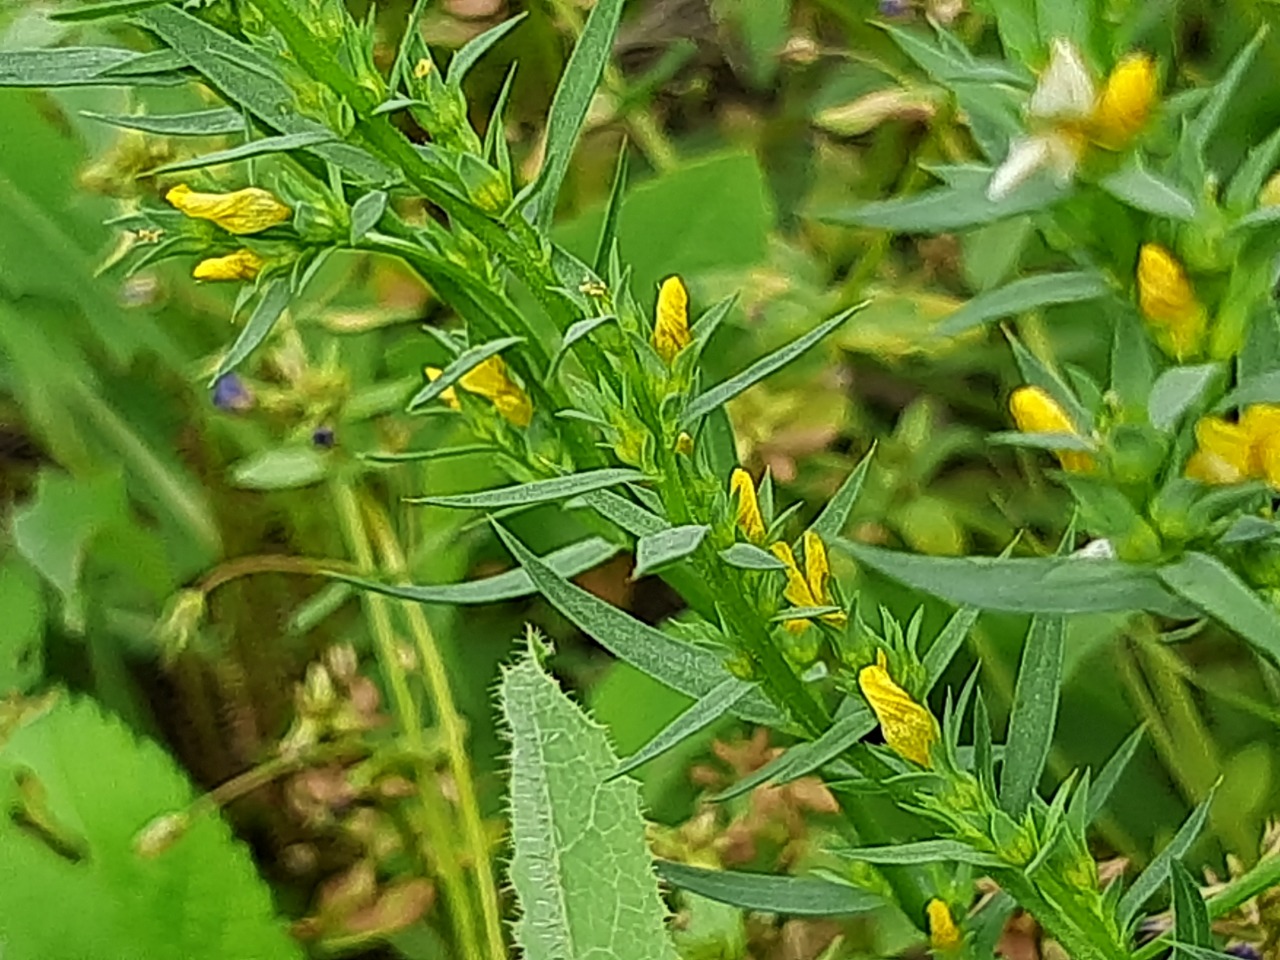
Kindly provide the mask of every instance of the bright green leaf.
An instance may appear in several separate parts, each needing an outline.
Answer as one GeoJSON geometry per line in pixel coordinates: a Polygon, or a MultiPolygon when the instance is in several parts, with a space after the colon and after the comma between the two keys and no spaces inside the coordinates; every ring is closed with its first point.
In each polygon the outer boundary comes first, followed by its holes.
{"type": "Polygon", "coordinates": [[[706,525],[688,525],[669,528],[641,538],[637,543],[635,568],[632,575],[634,579],[655,571],[666,565],[688,557],[699,547],[711,529],[706,525]]]}
{"type": "Polygon", "coordinates": [[[850,885],[812,876],[789,876],[708,869],[660,859],[657,864],[658,877],[674,886],[741,909],[791,916],[846,916],[866,913],[884,907],[884,901],[875,894],[850,885]]]}

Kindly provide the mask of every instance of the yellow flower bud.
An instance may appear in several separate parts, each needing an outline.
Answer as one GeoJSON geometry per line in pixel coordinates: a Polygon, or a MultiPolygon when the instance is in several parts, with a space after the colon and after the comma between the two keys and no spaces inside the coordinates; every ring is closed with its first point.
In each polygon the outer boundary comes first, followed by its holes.
{"type": "Polygon", "coordinates": [[[676,356],[692,342],[688,320],[688,295],[684,284],[678,276],[672,276],[663,281],[659,291],[655,324],[652,340],[654,346],[661,358],[669,365],[674,362],[676,356]]]}
{"type": "MultiPolygon", "coordinates": [[[[1014,391],[1010,399],[1010,411],[1019,430],[1025,433],[1050,433],[1079,435],[1079,431],[1066,412],[1048,392],[1039,387],[1023,386],[1014,391]]],[[[1094,468],[1094,458],[1086,452],[1071,450],[1054,451],[1063,468],[1069,472],[1088,472],[1094,468]]]]}
{"type": "Polygon", "coordinates": [[[413,69],[413,76],[418,79],[424,79],[433,71],[433,63],[429,60],[424,58],[418,60],[413,69]]]}
{"type": "Polygon", "coordinates": [[[1275,173],[1266,182],[1261,189],[1258,198],[1258,205],[1261,207],[1275,206],[1280,205],[1280,173],[1275,173]]]}
{"type": "Polygon", "coordinates": [[[292,215],[292,210],[267,190],[252,187],[221,194],[202,193],[191,190],[185,183],[171,188],[166,195],[167,201],[188,217],[209,220],[231,233],[240,235],[257,233],[287,221],[292,215]]]}
{"type": "MultiPolygon", "coordinates": [[[[770,550],[786,567],[787,584],[784,590],[784,597],[796,607],[808,607],[829,606],[831,602],[828,586],[830,572],[825,546],[819,536],[811,530],[805,533],[803,537],[805,568],[802,573],[790,546],[783,541],[771,545],[770,550]]],[[[824,615],[823,620],[834,625],[840,625],[846,622],[847,616],[843,612],[824,615]]],[[[788,630],[795,633],[803,632],[808,620],[790,620],[785,623],[788,630]]]]}
{"type": "Polygon", "coordinates": [[[1207,327],[1207,313],[1200,303],[1181,263],[1166,248],[1149,242],[1141,247],[1137,272],[1138,294],[1140,309],[1150,325],[1161,347],[1180,361],[1196,355],[1201,351],[1207,327]]]}
{"type": "Polygon", "coordinates": [[[675,452],[684,456],[692,457],[694,451],[694,444],[692,436],[686,432],[681,432],[677,438],[675,445],[675,452]]]}
{"type": "Polygon", "coordinates": [[[241,249],[226,255],[204,259],[195,266],[192,275],[196,280],[209,281],[222,281],[227,280],[248,281],[256,278],[265,264],[264,260],[252,251],[247,249],[241,249]]]}
{"type": "Polygon", "coordinates": [[[503,417],[517,427],[527,427],[531,421],[533,410],[529,397],[508,375],[504,361],[499,356],[493,356],[474,367],[459,379],[459,384],[468,391],[489,399],[503,417]]]}
{"type": "Polygon", "coordinates": [[[937,898],[932,898],[926,906],[931,948],[936,951],[952,950],[960,946],[963,941],[963,936],[956,924],[950,910],[945,902],[937,898]]]}
{"type": "Polygon", "coordinates": [[[1092,121],[1094,139],[1102,146],[1115,150],[1124,148],[1140,131],[1147,121],[1156,97],[1157,76],[1154,60],[1144,52],[1127,56],[1119,62],[1108,77],[1094,110],[1092,121]]]}
{"type": "MultiPolygon", "coordinates": [[[[454,387],[450,386],[440,393],[439,398],[448,406],[455,410],[461,409],[454,387]]],[[[424,372],[429,381],[433,382],[441,376],[443,371],[439,368],[428,366],[424,368],[424,372]]]]}
{"type": "Polygon", "coordinates": [[[762,542],[766,535],[766,530],[759,506],[754,484],[749,474],[741,468],[735,468],[730,479],[730,494],[737,500],[736,519],[737,526],[750,541],[757,544],[762,542]]]}
{"type": "Polygon", "coordinates": [[[1208,484],[1219,485],[1239,483],[1252,479],[1265,479],[1272,487],[1280,489],[1280,405],[1258,404],[1244,410],[1236,424],[1217,417],[1207,417],[1200,420],[1195,427],[1197,449],[1187,463],[1186,477],[1208,484]]]}
{"type": "Polygon", "coordinates": [[[918,703],[892,679],[887,668],[887,658],[882,650],[877,652],[876,663],[863,668],[858,675],[859,688],[877,717],[887,745],[902,757],[925,767],[931,766],[931,749],[939,735],[936,721],[926,707],[918,703]]]}

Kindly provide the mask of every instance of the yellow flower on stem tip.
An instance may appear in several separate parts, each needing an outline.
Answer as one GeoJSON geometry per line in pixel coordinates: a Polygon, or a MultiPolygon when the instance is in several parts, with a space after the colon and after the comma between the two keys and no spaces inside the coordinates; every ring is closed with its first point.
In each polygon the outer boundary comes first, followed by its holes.
{"type": "MultiPolygon", "coordinates": [[[[1037,386],[1024,386],[1015,390],[1010,399],[1010,411],[1019,430],[1025,433],[1046,433],[1080,435],[1079,431],[1066,412],[1048,392],[1037,386]]],[[[1055,454],[1066,471],[1078,473],[1088,472],[1093,469],[1095,461],[1092,455],[1086,452],[1073,450],[1056,450],[1055,454]]]]}
{"type": "Polygon", "coordinates": [[[766,529],[759,506],[755,487],[750,475],[743,468],[736,468],[730,476],[730,495],[736,499],[736,524],[750,542],[760,544],[766,536],[766,529]]]}
{"type": "Polygon", "coordinates": [[[470,370],[459,379],[460,386],[467,391],[489,399],[503,417],[517,427],[527,427],[532,420],[533,408],[528,395],[508,375],[504,361],[498,355],[487,359],[470,370]]]}
{"type": "Polygon", "coordinates": [[[676,453],[690,457],[694,454],[694,442],[692,436],[687,432],[681,432],[677,437],[674,449],[676,453]]]}
{"type": "Polygon", "coordinates": [[[189,218],[209,220],[231,233],[241,235],[258,233],[288,220],[292,215],[292,210],[267,190],[251,187],[228,193],[217,194],[196,192],[184,183],[170,189],[166,195],[166,200],[189,218]]]}
{"type": "Polygon", "coordinates": [[[1280,489],[1280,405],[1260,404],[1246,408],[1235,424],[1218,417],[1206,417],[1198,422],[1195,429],[1197,449],[1187,463],[1186,477],[1208,484],[1222,485],[1239,483],[1254,479],[1265,479],[1273,488],[1280,489]]]}
{"type": "MultiPolygon", "coordinates": [[[[830,573],[826,550],[821,538],[812,531],[805,531],[803,542],[805,567],[803,573],[789,545],[784,542],[774,543],[769,549],[786,567],[787,584],[784,590],[784,597],[796,607],[815,607],[832,605],[832,599],[828,589],[830,573]]],[[[822,615],[822,621],[836,625],[843,625],[848,619],[843,612],[822,615]]],[[[786,628],[793,633],[803,632],[808,623],[807,619],[786,620],[786,628]]]]}
{"type": "Polygon", "coordinates": [[[659,291],[652,342],[660,357],[669,365],[673,363],[676,357],[692,341],[688,320],[688,295],[684,284],[678,276],[671,276],[662,282],[659,291]]]}
{"type": "Polygon", "coordinates": [[[931,948],[936,951],[952,950],[960,946],[963,941],[963,936],[956,924],[950,910],[945,902],[937,898],[932,898],[926,906],[931,948]]]}
{"type": "Polygon", "coordinates": [[[207,258],[199,262],[193,270],[192,276],[197,280],[208,281],[224,281],[229,280],[246,281],[256,279],[265,264],[264,260],[252,251],[247,249],[241,249],[223,256],[207,258]]]}
{"type": "MultiPolygon", "coordinates": [[[[454,387],[450,386],[444,390],[439,394],[439,398],[448,406],[455,410],[461,409],[454,387]]],[[[429,381],[433,382],[441,376],[443,372],[440,368],[428,366],[423,369],[429,381]]]]}
{"type": "Polygon", "coordinates": [[[928,709],[917,702],[890,676],[884,651],[877,651],[876,663],[863,668],[858,675],[859,688],[875,714],[881,727],[886,744],[900,756],[925,767],[931,767],[930,749],[939,737],[937,723],[928,709]]]}
{"type": "Polygon", "coordinates": [[[1140,308],[1162,348],[1181,361],[1200,353],[1207,328],[1207,313],[1197,298],[1193,287],[1181,263],[1166,248],[1149,242],[1141,247],[1137,271],[1138,300],[1140,308]]]}
{"type": "Polygon", "coordinates": [[[1117,64],[1108,77],[1093,113],[1092,128],[1095,141],[1112,150],[1122,149],[1138,134],[1147,121],[1156,98],[1157,84],[1155,62],[1147,53],[1127,55],[1117,64]]]}

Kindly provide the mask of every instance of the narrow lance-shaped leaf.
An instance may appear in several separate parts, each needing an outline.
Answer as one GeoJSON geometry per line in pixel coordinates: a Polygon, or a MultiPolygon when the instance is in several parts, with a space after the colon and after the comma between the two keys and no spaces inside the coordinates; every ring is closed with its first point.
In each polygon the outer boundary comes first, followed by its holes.
{"type": "Polygon", "coordinates": [[[1093,823],[1102,812],[1142,741],[1145,733],[1144,728],[1140,727],[1129,735],[1103,767],[1091,788],[1086,815],[1087,823],[1093,823]]]}
{"type": "Polygon", "coordinates": [[[523,12],[487,30],[471,39],[455,54],[448,67],[446,74],[447,83],[458,88],[472,67],[495,45],[523,21],[528,16],[527,12],[523,12]]]}
{"type": "Polygon", "coordinates": [[[468,373],[489,359],[510,347],[524,342],[524,337],[513,336],[502,338],[469,348],[447,365],[438,377],[425,385],[409,402],[407,409],[413,411],[436,399],[448,389],[456,384],[468,373]]]}
{"type": "Polygon", "coordinates": [[[233,370],[251,354],[267,337],[289,304],[291,295],[288,279],[278,278],[269,282],[262,296],[238,338],[234,342],[209,381],[210,388],[223,375],[233,370]]]}
{"type": "Polygon", "coordinates": [[[163,136],[218,136],[242,133],[246,129],[243,115],[233,108],[218,108],[187,113],[116,115],[99,113],[91,111],[81,111],[82,116],[121,128],[138,130],[163,136]]]}
{"type": "Polygon", "coordinates": [[[1275,663],[1280,663],[1280,616],[1272,606],[1262,600],[1239,577],[1217,558],[1199,552],[1188,552],[1182,559],[1159,569],[1159,576],[1171,589],[1238,634],[1275,663]]]}
{"type": "Polygon", "coordinates": [[[809,332],[758,361],[737,375],[709,389],[691,400],[681,415],[681,422],[686,425],[691,424],[740,394],[756,383],[766,378],[806,352],[867,305],[865,302],[854,306],[825,322],[809,332]]]}
{"type": "Polygon", "coordinates": [[[105,2],[73,6],[66,9],[55,11],[49,16],[52,20],[63,22],[84,22],[128,15],[140,12],[151,7],[172,2],[172,0],[107,0],[105,2]]]}
{"type": "Polygon", "coordinates": [[[746,910],[773,913],[788,916],[846,916],[869,912],[884,907],[884,901],[876,895],[860,888],[814,876],[789,876],[708,869],[660,859],[656,865],[659,877],[671,885],[707,898],[746,910]]]}
{"type": "Polygon", "coordinates": [[[605,468],[555,478],[482,491],[475,493],[408,498],[408,502],[455,508],[488,510],[511,507],[520,507],[551,502],[631,481],[644,479],[644,475],[634,470],[618,468],[605,468]]]}
{"type": "Polygon", "coordinates": [[[1001,807],[1015,819],[1020,819],[1031,801],[1047,761],[1055,728],[1062,677],[1065,633],[1065,621],[1062,616],[1040,615],[1033,618],[1027,637],[1016,683],[999,791],[1001,807]]]}
{"type": "Polygon", "coordinates": [[[1107,295],[1110,289],[1101,274],[1090,271],[1077,272],[1049,274],[1022,278],[972,298],[965,305],[942,321],[937,330],[939,336],[954,336],[991,321],[1052,305],[1093,300],[1107,295]]]}
{"type": "Polygon", "coordinates": [[[1206,948],[1212,946],[1212,929],[1207,907],[1198,885],[1185,866],[1175,859],[1170,865],[1170,875],[1174,916],[1174,936],[1177,943],[1206,948]]]}
{"type": "Polygon", "coordinates": [[[735,705],[753,689],[753,684],[734,677],[728,677],[675,718],[637,751],[622,761],[611,776],[618,777],[628,773],[676,746],[729,713],[735,705]]]}
{"type": "Polygon", "coordinates": [[[1197,212],[1194,199],[1178,185],[1150,172],[1135,158],[1133,162],[1101,180],[1099,186],[1118,200],[1134,208],[1156,216],[1186,222],[1194,220],[1197,212]]]}
{"type": "Polygon", "coordinates": [[[845,527],[861,493],[868,472],[876,450],[874,442],[872,447],[850,473],[835,494],[827,503],[810,528],[816,534],[825,541],[829,541],[841,534],[845,527]]]}
{"type": "Polygon", "coordinates": [[[1127,927],[1148,899],[1162,887],[1168,878],[1172,863],[1184,856],[1203,828],[1216,792],[1216,786],[1189,816],[1172,840],[1151,861],[1121,898],[1117,910],[1117,918],[1121,927],[1127,927]]]}
{"type": "Polygon", "coordinates": [[[635,569],[631,577],[635,579],[689,556],[699,547],[711,529],[706,525],[686,525],[666,529],[641,538],[637,544],[635,569]]]}
{"type": "Polygon", "coordinates": [[[1265,25],[1236,56],[1226,73],[1212,89],[1209,98],[1190,124],[1188,142],[1194,146],[1200,154],[1204,154],[1214,133],[1234,99],[1237,89],[1256,56],[1268,31],[1265,25]]]}
{"type": "Polygon", "coordinates": [[[961,863],[981,867],[1008,866],[1000,858],[992,854],[979,851],[959,841],[940,839],[889,845],[839,849],[840,854],[852,860],[880,865],[902,865],[944,863],[961,863]]]}
{"type": "Polygon", "coordinates": [[[261,156],[293,151],[335,141],[335,135],[324,129],[262,138],[234,147],[166,164],[148,171],[152,174],[172,173],[234,162],[261,156]]]}
{"type": "Polygon", "coordinates": [[[31,87],[40,88],[86,86],[129,86],[151,84],[171,85],[184,82],[182,75],[170,71],[129,76],[107,74],[109,70],[142,61],[147,55],[115,47],[60,47],[56,48],[0,51],[0,87],[31,87]]]}
{"type": "Polygon", "coordinates": [[[512,746],[510,788],[512,847],[510,878],[521,908],[513,936],[527,960],[586,960],[607,956],[624,956],[638,960],[676,960],[676,953],[664,927],[665,915],[646,842],[638,785],[630,780],[607,780],[617,763],[603,728],[586,717],[540,667],[533,649],[517,665],[504,671],[499,696],[512,746]]]}
{"type": "Polygon", "coordinates": [[[629,143],[624,139],[621,146],[610,192],[606,205],[594,256],[592,262],[593,269],[597,275],[604,275],[608,265],[608,258],[616,240],[623,199],[628,181],[629,161],[629,143]]]}
{"type": "Polygon", "coordinates": [[[719,552],[720,558],[728,565],[741,569],[765,571],[765,570],[780,571],[786,570],[786,565],[771,553],[751,544],[737,543],[719,552]]]}
{"type": "Polygon", "coordinates": [[[964,605],[954,613],[922,658],[922,665],[926,676],[925,692],[931,691],[939,681],[976,622],[980,613],[978,608],[964,605]]]}
{"type": "Polygon", "coordinates": [[[358,198],[351,208],[350,217],[350,243],[354,246],[359,244],[368,232],[374,228],[381,219],[387,207],[389,196],[385,190],[373,190],[358,198]]]}
{"type": "Polygon", "coordinates": [[[1152,387],[1148,404],[1151,423],[1157,430],[1168,431],[1175,427],[1183,414],[1196,406],[1221,369],[1218,364],[1202,364],[1193,366],[1172,367],[1161,374],[1152,387]]]}

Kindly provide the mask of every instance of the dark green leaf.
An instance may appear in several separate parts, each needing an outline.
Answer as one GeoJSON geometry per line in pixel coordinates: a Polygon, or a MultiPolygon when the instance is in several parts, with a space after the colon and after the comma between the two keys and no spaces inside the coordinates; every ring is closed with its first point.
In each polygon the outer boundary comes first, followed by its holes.
{"type": "Polygon", "coordinates": [[[612,776],[617,777],[628,773],[676,746],[729,713],[735,705],[754,689],[754,684],[729,676],[673,720],[636,752],[621,760],[617,769],[612,776]]]}
{"type": "Polygon", "coordinates": [[[251,158],[302,149],[336,141],[335,135],[325,129],[260,138],[235,147],[165,164],[150,171],[151,174],[172,173],[234,162],[251,158]]]}
{"type": "Polygon", "coordinates": [[[1140,727],[1128,736],[1103,767],[1092,786],[1086,815],[1088,823],[1093,823],[1102,812],[1142,741],[1145,733],[1144,728],[1140,727]]]}
{"type": "Polygon", "coordinates": [[[453,57],[447,69],[446,80],[451,85],[458,88],[471,68],[495,45],[512,30],[522,22],[528,14],[523,12],[488,29],[468,41],[453,57]]]}
{"type": "Polygon", "coordinates": [[[1133,162],[1101,180],[1099,186],[1118,200],[1141,211],[1177,221],[1190,222],[1196,218],[1196,205],[1194,199],[1176,184],[1145,169],[1135,155],[1133,162]]]}
{"type": "MultiPolygon", "coordinates": [[[[483,605],[521,598],[536,593],[537,589],[524,569],[514,569],[491,577],[454,584],[427,585],[409,584],[392,584],[330,571],[326,575],[357,587],[392,597],[424,603],[435,603],[453,605],[483,605]]],[[[558,549],[541,558],[541,562],[556,575],[568,579],[579,575],[610,559],[618,553],[619,546],[594,537],[558,549]]]]}
{"type": "Polygon", "coordinates": [[[603,275],[607,269],[609,257],[617,239],[618,224],[627,183],[629,162],[629,144],[625,139],[620,148],[614,176],[592,262],[592,267],[597,275],[603,275]]]}
{"type": "Polygon", "coordinates": [[[1174,935],[1177,942],[1197,947],[1207,948],[1212,945],[1212,929],[1207,907],[1198,885],[1185,866],[1175,859],[1170,865],[1170,875],[1174,916],[1174,935]]]}
{"type": "Polygon", "coordinates": [[[1276,129],[1263,143],[1251,148],[1231,180],[1225,194],[1225,207],[1237,214],[1246,213],[1256,206],[1259,192],[1280,159],[1280,129],[1276,129]]]}
{"type": "Polygon", "coordinates": [[[826,543],[841,535],[861,493],[876,447],[874,443],[872,447],[846,478],[837,491],[826,504],[809,529],[826,543]]]}
{"type": "Polygon", "coordinates": [[[210,388],[223,375],[233,370],[251,354],[267,337],[289,304],[291,296],[288,281],[282,277],[269,282],[244,328],[220,363],[209,383],[210,388]]]}
{"type": "Polygon", "coordinates": [[[936,332],[941,336],[953,336],[988,322],[1050,305],[1086,301],[1107,295],[1109,288],[1104,278],[1100,274],[1090,271],[1048,274],[1018,279],[1006,285],[975,297],[941,323],[936,332]]]}
{"type": "Polygon", "coordinates": [[[1151,423],[1156,429],[1167,432],[1174,428],[1184,413],[1198,405],[1201,398],[1220,370],[1219,365],[1210,363],[1192,366],[1173,367],[1161,374],[1152,387],[1148,407],[1151,423]]]}
{"type": "Polygon", "coordinates": [[[768,355],[733,377],[707,390],[691,400],[681,415],[682,424],[689,425],[716,409],[800,356],[827,336],[847,320],[866,306],[866,302],[854,306],[821,324],[813,330],[768,355]]]}
{"type": "MultiPolygon", "coordinates": [[[[558,575],[501,526],[495,524],[500,537],[546,599],[568,619],[612,653],[665,685],[694,698],[701,698],[731,676],[717,656],[710,651],[681,641],[645,624],[558,575]]],[[[752,691],[734,707],[734,714],[748,720],[776,727],[786,727],[786,719],[757,691],[752,691]]]]}
{"type": "Polygon", "coordinates": [[[350,244],[355,247],[362,241],[366,234],[378,224],[386,210],[389,198],[387,192],[382,190],[373,190],[358,198],[351,208],[350,215],[350,244]]]}
{"type": "Polygon", "coordinates": [[[1006,55],[1020,63],[1038,67],[1045,61],[1044,47],[1039,38],[1035,7],[1033,0],[990,0],[990,6],[996,18],[998,30],[1006,55]]]}
{"type": "Polygon", "coordinates": [[[1111,359],[1111,389],[1119,399],[1122,409],[1136,414],[1145,408],[1155,379],[1155,370],[1152,358],[1150,338],[1141,320],[1133,309],[1116,310],[1111,359]]]}
{"type": "Polygon", "coordinates": [[[631,481],[644,480],[644,475],[632,469],[605,468],[559,477],[472,493],[408,498],[408,502],[455,508],[488,510],[511,507],[520,507],[556,501],[631,481]]]}
{"type": "Polygon", "coordinates": [[[913,555],[838,539],[833,544],[868,566],[911,587],[954,603],[1018,613],[1066,614],[1092,612],[1146,610],[1176,617],[1189,615],[1191,608],[1167,591],[1153,571],[1116,560],[1097,558],[950,558],[913,555]]]}
{"type": "Polygon", "coordinates": [[[1274,662],[1280,663],[1280,616],[1270,604],[1264,601],[1232,571],[1217,558],[1199,552],[1189,552],[1179,561],[1160,568],[1158,572],[1161,580],[1174,591],[1239,635],[1274,662]]]}
{"type": "Polygon", "coordinates": [[[1061,616],[1039,615],[1032,619],[1023,652],[1015,688],[1004,760],[1002,765],[999,797],[1002,808],[1016,820],[1020,820],[1035,794],[1051,748],[1063,676],[1065,621],[1061,616]]]}
{"type": "Polygon", "coordinates": [[[1188,817],[1174,837],[1151,861],[1121,898],[1117,908],[1117,922],[1122,929],[1127,927],[1136,916],[1148,899],[1162,887],[1168,878],[1172,863],[1184,856],[1199,835],[1205,823],[1216,792],[1216,786],[1188,817]]]}
{"type": "Polygon", "coordinates": [[[90,111],[81,111],[82,116],[125,129],[133,129],[164,136],[215,136],[241,133],[245,131],[244,116],[232,108],[218,108],[187,113],[118,115],[103,114],[90,111]]]}
{"type": "Polygon", "coordinates": [[[751,570],[786,570],[786,565],[771,553],[755,545],[743,543],[737,543],[719,552],[719,556],[726,564],[740,569],[751,570]]]}
{"type": "Polygon", "coordinates": [[[1217,128],[1235,98],[1238,87],[1257,54],[1267,33],[1265,25],[1236,56],[1224,76],[1214,86],[1208,99],[1190,124],[1188,131],[1189,140],[1200,156],[1204,155],[1217,128]]]}
{"type": "Polygon", "coordinates": [[[264,450],[234,465],[231,471],[231,481],[233,485],[242,488],[263,491],[300,488],[313,485],[324,479],[328,473],[330,460],[323,451],[310,446],[297,446],[264,450]]]}
{"type": "Polygon", "coordinates": [[[706,869],[666,860],[658,860],[655,865],[660,879],[678,888],[746,910],[766,912],[792,916],[841,916],[865,913],[884,907],[884,901],[874,894],[850,885],[810,876],[789,876],[706,869]]]}
{"type": "Polygon", "coordinates": [[[553,99],[548,119],[544,163],[531,199],[535,213],[534,220],[544,231],[549,229],[561,187],[590,104],[595,95],[603,72],[610,58],[621,15],[623,0],[599,0],[593,8],[570,57],[553,99]]]}
{"type": "Polygon", "coordinates": [[[655,571],[666,565],[686,558],[699,547],[711,529],[705,525],[688,525],[668,528],[641,538],[637,543],[635,568],[632,575],[634,579],[655,571]]]}
{"type": "Polygon", "coordinates": [[[978,618],[980,612],[976,607],[964,606],[956,611],[923,656],[922,663],[926,679],[925,692],[932,690],[936,685],[963,643],[978,618]]]}

